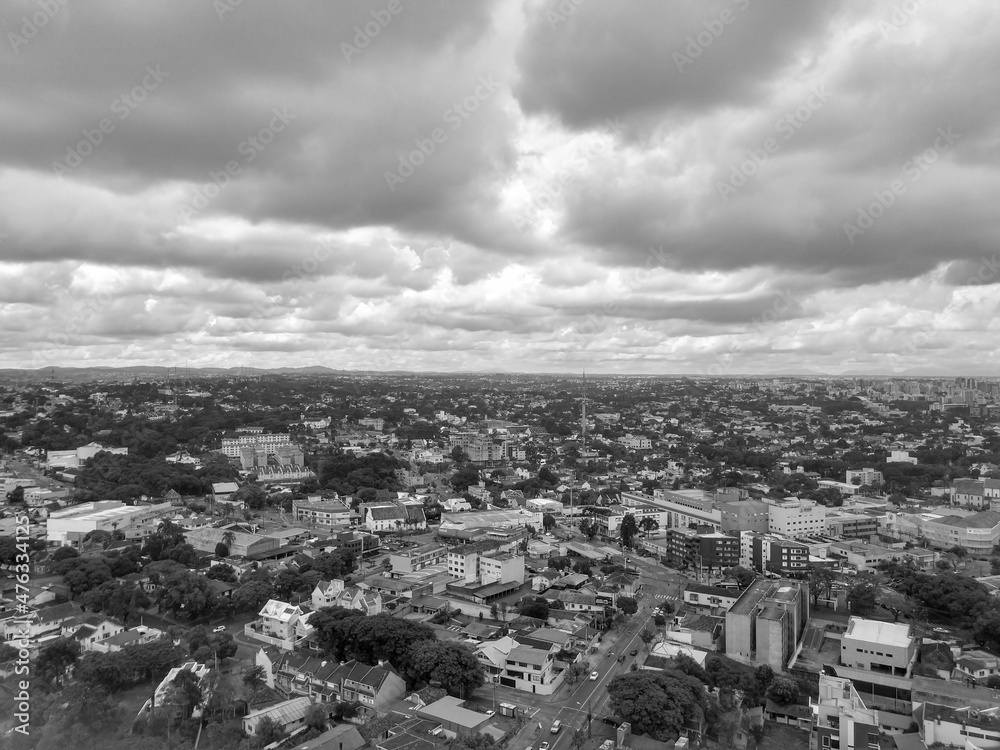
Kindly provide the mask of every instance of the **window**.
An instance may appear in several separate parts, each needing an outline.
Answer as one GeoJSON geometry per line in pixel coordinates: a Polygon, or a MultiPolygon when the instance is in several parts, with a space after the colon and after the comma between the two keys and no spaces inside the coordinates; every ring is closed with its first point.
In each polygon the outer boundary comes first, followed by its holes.
{"type": "Polygon", "coordinates": [[[822,745],[825,749],[830,747],[830,736],[825,734],[822,738],[822,745]]]}

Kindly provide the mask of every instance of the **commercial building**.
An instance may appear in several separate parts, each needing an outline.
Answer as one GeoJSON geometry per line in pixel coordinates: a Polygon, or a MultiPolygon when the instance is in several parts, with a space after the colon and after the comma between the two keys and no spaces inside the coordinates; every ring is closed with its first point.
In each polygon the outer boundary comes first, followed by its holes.
{"type": "Polygon", "coordinates": [[[350,508],[338,500],[332,499],[325,499],[319,496],[310,496],[305,499],[292,499],[292,512],[294,520],[298,523],[313,525],[329,526],[346,525],[350,522],[350,508]]]}
{"type": "Polygon", "coordinates": [[[721,507],[722,519],[722,531],[726,533],[741,532],[768,533],[769,527],[769,505],[758,500],[747,499],[738,501],[723,503],[721,507]]]}
{"type": "Polygon", "coordinates": [[[107,447],[95,442],[92,442],[76,449],[63,451],[47,451],[47,468],[74,468],[84,465],[86,461],[101,452],[107,452],[114,455],[128,455],[128,447],[107,447]]]}
{"type": "Polygon", "coordinates": [[[684,590],[683,601],[688,607],[700,612],[715,615],[723,614],[733,607],[741,594],[739,590],[689,583],[684,590]]]}
{"type": "Polygon", "coordinates": [[[517,509],[470,512],[443,513],[438,532],[442,536],[452,536],[459,532],[463,532],[479,529],[519,529],[531,526],[537,529],[541,529],[543,520],[543,513],[522,508],[517,509]]]}
{"type": "Polygon", "coordinates": [[[703,526],[708,526],[715,530],[722,530],[722,517],[721,504],[702,490],[657,490],[652,498],[631,493],[622,493],[622,504],[626,506],[655,506],[661,514],[660,529],[681,527],[696,528],[703,526]]]}
{"type": "Polygon", "coordinates": [[[111,532],[118,530],[125,532],[128,537],[141,538],[153,532],[160,521],[176,512],[172,505],[168,503],[146,506],[128,506],[118,501],[100,501],[84,503],[49,512],[46,529],[48,544],[53,545],[79,547],[84,537],[93,531],[100,530],[111,532]]]}
{"type": "Polygon", "coordinates": [[[794,653],[809,615],[808,585],[802,581],[758,579],[745,590],[726,614],[726,655],[747,665],[767,664],[777,671],[783,671],[794,653]]]}
{"type": "Polygon", "coordinates": [[[1000,540],[1000,511],[984,510],[960,517],[957,513],[947,515],[929,512],[914,514],[903,512],[891,512],[886,514],[885,521],[886,533],[906,541],[924,542],[928,545],[937,549],[949,549],[955,546],[962,546],[972,555],[989,555],[994,547],[1000,540]]]}
{"type": "Polygon", "coordinates": [[[204,528],[189,530],[185,535],[185,540],[193,546],[197,551],[214,553],[218,543],[226,544],[230,555],[246,557],[252,555],[275,551],[282,545],[279,539],[225,527],[223,528],[204,528]]]}
{"type": "Polygon", "coordinates": [[[481,582],[488,583],[500,582],[505,583],[513,581],[524,583],[524,559],[522,555],[513,555],[501,550],[502,542],[496,541],[487,541],[473,544],[453,546],[447,550],[447,565],[448,573],[465,583],[481,582]]]}
{"type": "Polygon", "coordinates": [[[843,634],[841,644],[841,664],[849,667],[899,676],[908,676],[917,655],[917,645],[909,624],[892,623],[870,620],[858,617],[850,617],[847,631],[843,634]]]}
{"type": "Polygon", "coordinates": [[[815,536],[825,534],[827,530],[826,518],[827,514],[826,507],[818,504],[814,501],[804,499],[793,498],[769,504],[769,529],[772,533],[794,539],[807,536],[815,536]]]}
{"type": "Polygon", "coordinates": [[[951,503],[956,506],[977,509],[982,509],[990,507],[990,500],[1000,500],[1000,480],[989,478],[983,479],[956,479],[953,484],[951,492],[951,503]]]}
{"type": "Polygon", "coordinates": [[[839,509],[828,509],[826,517],[827,529],[826,533],[831,536],[848,538],[867,539],[878,533],[879,516],[862,512],[853,512],[837,508],[839,509]]]}
{"type": "Polygon", "coordinates": [[[389,558],[393,573],[411,573],[421,570],[430,566],[440,564],[448,558],[448,550],[444,545],[431,543],[392,553],[389,558]]]}

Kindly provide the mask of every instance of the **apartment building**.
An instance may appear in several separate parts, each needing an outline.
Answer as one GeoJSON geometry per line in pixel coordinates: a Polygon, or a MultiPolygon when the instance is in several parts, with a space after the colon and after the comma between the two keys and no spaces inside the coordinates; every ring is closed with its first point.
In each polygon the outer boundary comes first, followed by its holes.
{"type": "Polygon", "coordinates": [[[826,533],[831,536],[848,538],[867,539],[878,533],[879,516],[867,513],[836,509],[828,509],[826,519],[827,529],[826,533]]]}
{"type": "Polygon", "coordinates": [[[870,620],[858,617],[851,617],[847,629],[841,639],[841,664],[849,667],[898,676],[907,676],[916,658],[917,644],[909,624],[892,623],[870,620]]]}
{"type": "Polygon", "coordinates": [[[826,521],[827,511],[826,507],[818,504],[814,501],[805,499],[791,498],[783,501],[779,501],[769,504],[769,529],[772,533],[794,539],[825,534],[827,530],[827,525],[826,521]]]}
{"type": "Polygon", "coordinates": [[[733,607],[741,594],[739,590],[689,583],[684,590],[683,601],[690,608],[704,614],[709,614],[717,616],[723,614],[733,607]]]}
{"type": "Polygon", "coordinates": [[[449,445],[452,450],[456,447],[460,448],[468,457],[470,462],[488,464],[502,461],[506,459],[507,451],[507,440],[484,433],[464,431],[456,431],[449,434],[449,445]]]}
{"type": "Polygon", "coordinates": [[[761,572],[765,571],[781,575],[802,574],[809,566],[809,549],[806,543],[782,537],[772,534],[766,535],[749,535],[750,551],[750,568],[761,572]]]}
{"type": "Polygon", "coordinates": [[[776,671],[782,671],[795,651],[809,615],[808,585],[803,581],[758,579],[745,590],[726,614],[726,655],[748,665],[768,664],[776,671]]]}
{"type": "Polygon", "coordinates": [[[245,434],[234,437],[222,438],[222,453],[230,458],[239,458],[243,447],[260,448],[271,453],[278,447],[291,445],[290,435],[286,433],[256,433],[252,434],[245,434]]]}
{"type": "Polygon", "coordinates": [[[880,485],[884,482],[882,472],[871,468],[863,468],[855,470],[847,470],[845,476],[845,483],[855,485],[868,485],[873,486],[880,485]]]}
{"type": "Polygon", "coordinates": [[[817,699],[810,698],[809,704],[813,717],[810,739],[810,750],[878,750],[880,736],[879,711],[867,707],[850,679],[820,673],[819,694],[817,699]]]}
{"type": "Polygon", "coordinates": [[[720,575],[724,569],[738,566],[740,557],[740,542],[739,537],[715,531],[703,532],[681,527],[667,529],[665,535],[666,556],[672,566],[681,568],[687,567],[706,575],[720,575]]]}

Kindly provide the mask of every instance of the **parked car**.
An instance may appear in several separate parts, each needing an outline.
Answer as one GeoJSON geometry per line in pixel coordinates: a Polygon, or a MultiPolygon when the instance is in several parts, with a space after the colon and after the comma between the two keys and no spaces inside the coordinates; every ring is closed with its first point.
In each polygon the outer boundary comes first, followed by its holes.
{"type": "Polygon", "coordinates": [[[634,648],[630,651],[630,655],[632,656],[636,656],[638,653],[638,649],[634,648]]]}
{"type": "Polygon", "coordinates": [[[599,679],[599,675],[598,671],[593,671],[590,675],[589,679],[593,681],[595,681],[599,679]]]}
{"type": "Polygon", "coordinates": [[[549,744],[547,741],[545,742],[540,743],[538,750],[549,750],[550,745],[549,744]]]}
{"type": "Polygon", "coordinates": [[[212,632],[215,633],[225,632],[226,630],[226,626],[222,625],[220,625],[215,628],[214,628],[212,632]]]}
{"type": "Polygon", "coordinates": [[[602,717],[601,720],[604,723],[613,726],[618,726],[618,722],[615,718],[611,717],[602,717]]]}
{"type": "Polygon", "coordinates": [[[557,734],[560,730],[562,725],[560,720],[556,719],[552,724],[550,730],[552,734],[557,734]]]}

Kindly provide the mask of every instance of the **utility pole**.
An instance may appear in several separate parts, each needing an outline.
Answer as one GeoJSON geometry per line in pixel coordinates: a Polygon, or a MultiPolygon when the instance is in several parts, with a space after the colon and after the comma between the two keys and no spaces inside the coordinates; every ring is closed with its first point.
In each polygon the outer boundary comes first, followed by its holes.
{"type": "Polygon", "coordinates": [[[592,738],[592,710],[591,703],[592,697],[588,698],[587,705],[587,715],[588,739],[592,738]]]}

